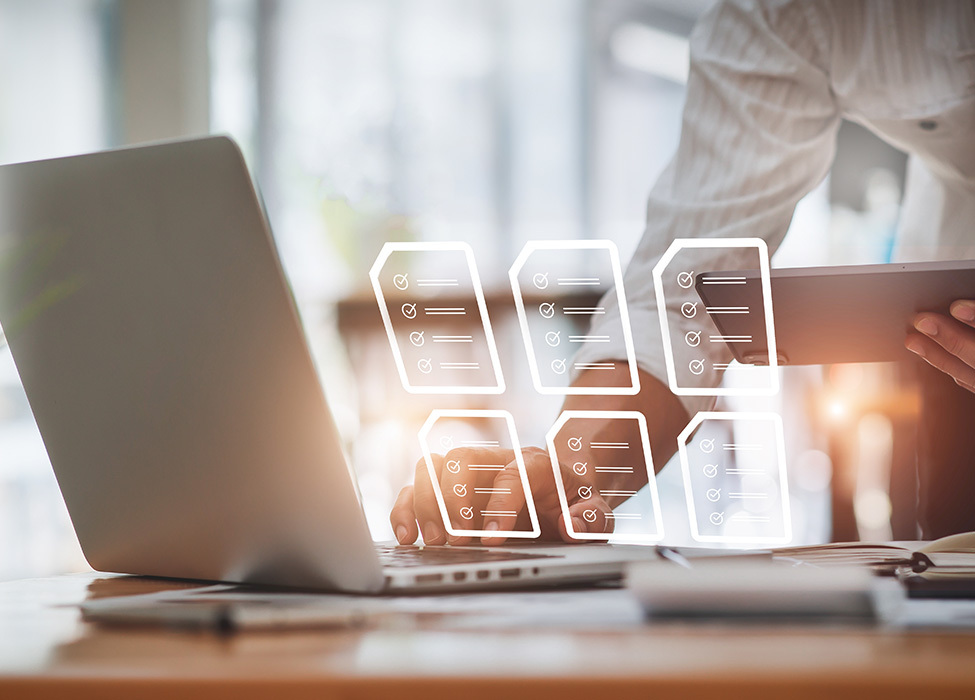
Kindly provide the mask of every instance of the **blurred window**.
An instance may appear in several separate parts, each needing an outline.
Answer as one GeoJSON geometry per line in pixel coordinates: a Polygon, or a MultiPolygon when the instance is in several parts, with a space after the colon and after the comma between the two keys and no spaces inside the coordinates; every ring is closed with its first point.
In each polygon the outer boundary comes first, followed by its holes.
{"type": "MultiPolygon", "coordinates": [[[[211,30],[212,126],[241,140],[259,176],[281,250],[300,299],[338,298],[364,286],[365,273],[382,243],[387,239],[464,240],[473,244],[486,284],[506,285],[506,269],[527,239],[615,238],[627,258],[642,233],[646,192],[677,146],[690,16],[669,14],[637,0],[410,0],[280,0],[215,0],[211,30]],[[645,21],[662,19],[665,29],[652,29],[645,21]]],[[[689,12],[698,13],[707,3],[695,2],[689,12]]]]}

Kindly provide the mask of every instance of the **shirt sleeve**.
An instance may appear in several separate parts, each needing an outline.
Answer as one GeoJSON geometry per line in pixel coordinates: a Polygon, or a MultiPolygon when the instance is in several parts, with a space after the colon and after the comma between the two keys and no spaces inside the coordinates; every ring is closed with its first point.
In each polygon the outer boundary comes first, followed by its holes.
{"type": "MultiPolygon", "coordinates": [[[[796,203],[826,176],[833,159],[839,114],[826,69],[818,59],[825,54],[820,27],[800,3],[765,3],[743,0],[718,4],[701,19],[691,34],[691,58],[679,149],[649,194],[645,232],[624,274],[624,286],[638,367],[667,384],[667,375],[651,270],[675,238],[762,237],[773,252],[787,231],[796,203]]],[[[672,329],[690,324],[678,311],[684,301],[699,301],[693,288],[684,291],[674,286],[674,295],[668,290],[668,314],[672,329]]],[[[592,333],[619,326],[621,316],[612,291],[602,301],[607,313],[593,322],[592,333]]],[[[626,358],[625,347],[582,347],[575,362],[626,358]]],[[[730,249],[714,249],[711,269],[742,269],[742,263],[730,249]]],[[[690,416],[713,405],[711,397],[680,397],[690,416]]],[[[689,362],[692,350],[681,343],[673,343],[676,364],[689,362]]],[[[698,378],[701,386],[717,386],[715,374],[710,369],[698,378]]]]}

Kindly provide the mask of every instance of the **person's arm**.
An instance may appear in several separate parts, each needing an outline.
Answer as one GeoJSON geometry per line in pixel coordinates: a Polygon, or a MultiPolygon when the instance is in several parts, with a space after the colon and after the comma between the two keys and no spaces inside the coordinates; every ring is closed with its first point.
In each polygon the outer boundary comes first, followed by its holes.
{"type": "MultiPolygon", "coordinates": [[[[564,410],[638,410],[647,417],[653,461],[658,471],[676,451],[678,435],[689,419],[681,403],[656,377],[640,372],[641,391],[633,396],[571,396],[564,403],[564,410]]],[[[428,544],[445,544],[448,539],[434,494],[425,462],[421,459],[416,466],[415,483],[401,490],[389,518],[398,542],[405,543],[415,542],[421,526],[424,542],[428,544]]],[[[544,538],[573,541],[567,533],[556,491],[552,465],[547,451],[533,448],[523,451],[524,459],[544,538]]],[[[612,522],[602,517],[605,512],[618,504],[619,500],[605,501],[597,494],[586,500],[579,498],[576,488],[568,488],[567,492],[574,529],[579,532],[604,532],[612,530],[612,522]],[[582,516],[583,510],[594,508],[599,515],[595,523],[588,523],[582,516]]],[[[524,503],[512,452],[492,451],[491,457],[502,455],[507,464],[505,472],[484,485],[511,489],[511,493],[497,495],[489,503],[486,509],[523,511],[524,503]]],[[[459,512],[466,504],[453,495],[448,471],[441,467],[446,461],[457,459],[464,465],[482,460],[483,452],[461,447],[434,459],[450,512],[459,512]]],[[[640,436],[624,431],[607,433],[604,421],[588,427],[583,423],[581,436],[585,446],[595,439],[640,445],[640,436]]],[[[617,475],[615,482],[603,481],[600,488],[636,490],[646,484],[645,470],[634,469],[632,475],[617,475]]],[[[605,382],[605,374],[590,371],[579,376],[575,383],[582,386],[605,382]]],[[[574,473],[568,465],[562,465],[563,482],[572,487],[589,483],[574,473]]],[[[579,461],[596,463],[597,459],[583,451],[578,456],[579,461]]],[[[500,544],[504,538],[485,538],[483,544],[500,544]]],[[[467,538],[449,537],[451,544],[466,544],[467,538]]],[[[627,375],[621,379],[629,381],[625,365],[615,370],[627,375]]],[[[482,529],[492,529],[490,519],[480,524],[482,529]]],[[[628,463],[638,464],[635,455],[628,463]]]]}
{"type": "MultiPolygon", "coordinates": [[[[714,238],[762,237],[775,249],[787,230],[797,201],[823,180],[832,162],[839,114],[828,76],[829,49],[824,26],[810,4],[739,1],[716,4],[702,19],[691,36],[691,62],[680,141],[674,158],[655,185],[648,200],[646,229],[623,278],[630,321],[641,378],[641,392],[633,397],[569,397],[564,407],[577,409],[638,410],[647,415],[655,466],[659,469],[676,450],[676,436],[691,415],[712,405],[709,397],[675,397],[660,378],[667,377],[651,270],[675,238],[707,237],[714,238]]],[[[426,467],[420,464],[413,485],[403,488],[391,513],[391,523],[400,543],[414,542],[421,527],[425,542],[441,544],[447,540],[426,467]]],[[[536,506],[545,534],[566,537],[547,452],[533,448],[524,452],[536,506]]],[[[625,347],[602,344],[583,347],[575,362],[625,359],[625,347]]],[[[686,322],[679,310],[683,301],[697,301],[694,290],[676,287],[668,297],[668,311],[675,328],[686,322]]],[[[613,293],[601,302],[606,314],[593,324],[592,334],[601,334],[600,328],[618,328],[621,321],[613,293]]],[[[698,269],[743,269],[743,259],[734,252],[717,251],[698,269]]],[[[675,361],[685,363],[697,356],[679,342],[674,344],[675,361]]],[[[579,521],[580,530],[604,532],[612,523],[600,519],[590,524],[579,521]]],[[[718,379],[711,369],[700,375],[701,385],[716,386],[718,379]]],[[[573,383],[591,382],[590,373],[576,376],[573,383]]],[[[575,517],[584,505],[574,502],[570,515],[575,517]]],[[[513,468],[497,478],[513,479],[513,468]]],[[[576,477],[563,467],[569,485],[576,477]]],[[[601,510],[614,504],[594,502],[601,510]]]]}

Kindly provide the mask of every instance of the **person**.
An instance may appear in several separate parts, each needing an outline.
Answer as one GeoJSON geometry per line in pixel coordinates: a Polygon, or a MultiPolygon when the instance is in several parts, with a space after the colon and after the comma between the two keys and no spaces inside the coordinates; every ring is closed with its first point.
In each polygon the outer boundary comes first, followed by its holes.
{"type": "MultiPolygon", "coordinates": [[[[731,0],[714,5],[696,25],[690,37],[691,59],[679,147],[651,192],[646,210],[646,230],[623,278],[640,371],[641,390],[634,396],[569,396],[565,409],[638,410],[647,416],[656,466],[662,466],[676,450],[676,436],[696,412],[708,408],[708,397],[674,397],[661,377],[666,377],[651,271],[675,237],[763,237],[773,253],[787,231],[796,203],[824,179],[832,163],[840,118],[856,121],[909,154],[907,181],[895,259],[902,260],[975,259],[975,3],[946,0],[877,2],[869,0],[731,0]]],[[[926,538],[975,528],[975,432],[971,426],[975,399],[975,300],[958,300],[948,315],[921,313],[905,345],[937,370],[925,379],[920,476],[920,519],[926,538]]],[[[418,464],[414,484],[401,490],[389,517],[399,543],[414,542],[421,530],[426,544],[448,543],[425,464],[418,464]]],[[[530,449],[525,459],[544,535],[570,541],[561,518],[551,465],[544,450],[530,449]]],[[[605,532],[613,526],[603,516],[590,524],[578,516],[593,500],[570,502],[570,514],[578,531],[605,532]]],[[[580,351],[578,362],[624,358],[624,348],[605,345],[580,351]]],[[[515,490],[487,506],[489,510],[523,509],[515,490]]],[[[605,316],[594,322],[592,332],[619,319],[618,308],[607,295],[605,316]]],[[[596,383],[592,370],[574,376],[574,384],[596,383]]],[[[491,519],[481,525],[489,531],[499,528],[491,519]]],[[[618,486],[640,486],[620,476],[618,486]]],[[[504,539],[490,536],[482,541],[495,545],[504,539]]],[[[600,512],[617,502],[598,502],[600,512]]],[[[681,304],[681,297],[668,298],[668,304],[681,304]]],[[[492,455],[510,462],[512,454],[492,455]]]]}

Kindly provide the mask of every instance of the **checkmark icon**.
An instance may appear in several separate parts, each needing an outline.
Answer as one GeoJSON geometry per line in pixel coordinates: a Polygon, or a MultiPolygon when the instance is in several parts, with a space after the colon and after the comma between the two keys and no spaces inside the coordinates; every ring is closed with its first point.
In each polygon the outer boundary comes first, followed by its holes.
{"type": "Polygon", "coordinates": [[[467,484],[455,484],[453,488],[453,492],[459,497],[466,497],[467,493],[467,484]]]}
{"type": "Polygon", "coordinates": [[[410,334],[410,341],[414,346],[419,347],[423,346],[424,342],[424,331],[415,331],[410,334]]]}
{"type": "Polygon", "coordinates": [[[466,506],[460,509],[460,516],[466,520],[472,520],[474,513],[473,508],[469,506],[466,506]]]}
{"type": "Polygon", "coordinates": [[[401,291],[407,290],[409,286],[408,276],[405,274],[398,274],[394,276],[393,281],[394,286],[401,291]]]}
{"type": "Polygon", "coordinates": [[[701,451],[705,453],[710,453],[714,450],[715,444],[715,439],[706,439],[701,441],[700,446],[701,451]]]}
{"type": "Polygon", "coordinates": [[[706,464],[703,469],[704,475],[709,478],[713,478],[717,475],[718,471],[717,465],[713,464],[706,464]]]}
{"type": "Polygon", "coordinates": [[[721,493],[720,489],[709,489],[705,494],[707,499],[712,502],[717,502],[719,499],[720,501],[721,493]]]}
{"type": "Polygon", "coordinates": [[[700,344],[701,332],[699,331],[689,331],[685,336],[685,340],[686,344],[690,347],[696,347],[700,344]]]}
{"type": "Polygon", "coordinates": [[[581,500],[586,500],[592,497],[592,486],[583,486],[578,488],[578,494],[581,500]]]}
{"type": "Polygon", "coordinates": [[[459,473],[460,469],[460,462],[457,460],[450,460],[446,462],[446,467],[449,472],[455,474],[459,473]]]}
{"type": "Polygon", "coordinates": [[[542,317],[546,319],[550,319],[553,318],[555,311],[555,304],[547,302],[539,305],[539,312],[542,317]]]}
{"type": "Polygon", "coordinates": [[[453,442],[451,436],[442,436],[439,441],[441,448],[445,450],[449,450],[453,446],[453,442]]]}
{"type": "Polygon", "coordinates": [[[689,364],[689,369],[694,376],[699,376],[703,373],[705,368],[705,364],[703,360],[692,360],[689,364]]]}
{"type": "Polygon", "coordinates": [[[715,512],[710,514],[709,519],[710,522],[715,525],[721,525],[724,519],[723,512],[715,512]]]}
{"type": "Polygon", "coordinates": [[[560,332],[556,331],[549,331],[545,336],[545,340],[547,344],[551,347],[557,347],[560,343],[560,332]]]}
{"type": "Polygon", "coordinates": [[[566,361],[563,359],[552,360],[551,366],[552,370],[555,374],[561,375],[566,372],[567,366],[566,361]]]}
{"type": "Polygon", "coordinates": [[[693,283],[693,271],[689,272],[681,272],[677,277],[677,282],[680,287],[684,289],[687,289],[691,287],[693,283]]]}
{"type": "Polygon", "coordinates": [[[595,522],[597,515],[597,510],[593,509],[588,509],[583,512],[583,517],[586,522],[591,523],[595,522]]]}
{"type": "Polygon", "coordinates": [[[583,462],[576,462],[573,466],[573,471],[576,475],[583,476],[587,473],[587,463],[583,462]]]}
{"type": "Polygon", "coordinates": [[[575,452],[581,451],[583,444],[583,440],[579,437],[572,437],[567,442],[569,449],[575,452]]]}
{"type": "Polygon", "coordinates": [[[533,276],[533,283],[536,288],[540,290],[546,289],[548,285],[548,273],[538,273],[533,276]]]}
{"type": "Polygon", "coordinates": [[[402,305],[401,310],[404,317],[411,320],[416,318],[417,312],[415,303],[407,303],[402,305]]]}
{"type": "Polygon", "coordinates": [[[432,370],[432,360],[425,358],[418,360],[417,366],[420,372],[424,374],[429,374],[432,370]]]}
{"type": "Polygon", "coordinates": [[[686,318],[691,319],[695,317],[697,312],[697,302],[685,302],[681,307],[681,312],[686,318]]]}

